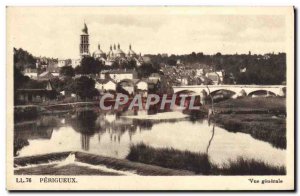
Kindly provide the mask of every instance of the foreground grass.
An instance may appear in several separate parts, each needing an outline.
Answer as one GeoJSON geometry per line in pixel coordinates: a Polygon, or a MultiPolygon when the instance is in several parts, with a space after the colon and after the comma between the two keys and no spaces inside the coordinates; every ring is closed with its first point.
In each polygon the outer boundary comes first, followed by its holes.
{"type": "Polygon", "coordinates": [[[208,155],[204,153],[194,153],[187,151],[181,151],[169,148],[159,149],[154,148],[146,145],[142,143],[143,144],[131,145],[130,152],[127,157],[128,160],[138,162],[170,168],[172,169],[187,170],[194,172],[197,174],[210,175],[286,175],[285,167],[280,167],[272,166],[261,161],[253,160],[247,160],[240,158],[236,161],[230,161],[229,164],[221,168],[218,167],[209,161],[208,155]]]}
{"type": "Polygon", "coordinates": [[[130,147],[130,152],[127,157],[128,160],[152,165],[156,165],[168,168],[183,170],[187,170],[192,171],[198,174],[200,173],[205,174],[209,174],[211,169],[211,164],[209,163],[208,156],[205,154],[198,153],[198,154],[187,151],[178,151],[170,148],[166,149],[157,149],[147,146],[144,144],[137,144],[139,145],[134,145],[130,147]]]}
{"type": "Polygon", "coordinates": [[[274,146],[279,148],[286,149],[286,113],[285,98],[277,97],[272,97],[264,98],[260,97],[256,98],[250,98],[246,97],[246,98],[237,99],[233,99],[222,102],[215,105],[216,114],[212,120],[222,127],[229,131],[236,132],[241,132],[249,134],[253,137],[260,140],[268,142],[274,146]]]}
{"type": "Polygon", "coordinates": [[[253,160],[255,159],[247,160],[246,160],[242,158],[239,158],[235,161],[230,161],[228,165],[220,169],[218,168],[215,169],[214,172],[219,175],[286,175],[286,171],[284,166],[272,166],[261,161],[253,160]]]}

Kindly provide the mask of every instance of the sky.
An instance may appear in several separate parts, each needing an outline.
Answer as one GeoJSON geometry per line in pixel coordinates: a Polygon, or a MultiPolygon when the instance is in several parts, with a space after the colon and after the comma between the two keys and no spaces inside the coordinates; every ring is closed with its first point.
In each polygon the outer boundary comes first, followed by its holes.
{"type": "Polygon", "coordinates": [[[206,54],[213,54],[220,52],[223,54],[247,53],[250,51],[257,54],[262,54],[272,52],[285,52],[286,34],[286,23],[284,15],[276,14],[265,14],[261,12],[258,14],[248,14],[246,13],[232,14],[228,12],[220,14],[192,11],[181,10],[177,12],[171,9],[160,8],[158,11],[153,8],[144,9],[136,8],[127,9],[125,8],[58,8],[17,8],[9,10],[7,15],[8,19],[8,33],[11,29],[12,37],[12,45],[17,48],[22,48],[30,52],[35,56],[44,56],[58,58],[79,58],[79,37],[85,21],[88,27],[90,38],[90,52],[96,51],[98,43],[104,52],[108,52],[110,45],[119,43],[123,51],[127,52],[130,43],[134,52],[145,54],[156,54],[160,53],[177,54],[187,54],[193,52],[202,52],[206,54]]]}

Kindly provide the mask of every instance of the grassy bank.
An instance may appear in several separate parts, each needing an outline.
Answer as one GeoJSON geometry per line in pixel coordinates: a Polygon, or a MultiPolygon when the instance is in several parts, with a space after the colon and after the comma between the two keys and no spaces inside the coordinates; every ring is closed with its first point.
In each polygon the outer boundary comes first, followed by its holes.
{"type": "Polygon", "coordinates": [[[139,145],[134,145],[130,147],[130,152],[127,157],[128,160],[133,161],[139,162],[147,164],[156,165],[168,168],[183,170],[187,170],[192,171],[198,174],[207,174],[211,171],[211,166],[208,160],[208,156],[205,154],[200,154],[192,153],[188,151],[178,151],[170,148],[168,149],[157,149],[147,146],[144,144],[137,144],[139,145]]]}
{"type": "Polygon", "coordinates": [[[285,119],[273,117],[272,115],[260,114],[218,114],[213,117],[215,123],[229,131],[236,132],[241,132],[249,134],[254,138],[264,141],[268,142],[275,147],[285,149],[287,141],[286,140],[286,121],[285,119]]]}
{"type": "Polygon", "coordinates": [[[173,149],[167,148],[156,148],[150,147],[144,144],[131,145],[129,156],[128,154],[127,158],[128,160],[138,162],[165,167],[173,169],[182,170],[188,170],[196,173],[194,174],[211,175],[286,175],[285,167],[280,167],[272,166],[261,161],[253,160],[247,160],[240,158],[235,161],[230,161],[228,165],[224,165],[221,169],[209,161],[208,155],[204,153],[194,153],[186,151],[181,151],[173,149]]]}
{"type": "Polygon", "coordinates": [[[217,123],[220,126],[225,128],[226,130],[234,132],[241,132],[249,134],[253,137],[260,140],[268,142],[275,147],[286,149],[286,115],[285,98],[275,97],[270,97],[268,98],[251,98],[233,99],[222,102],[215,105],[215,109],[216,113],[213,118],[213,121],[217,123]]]}
{"type": "Polygon", "coordinates": [[[261,161],[253,160],[255,159],[247,160],[246,160],[242,158],[239,158],[235,161],[230,161],[228,165],[220,169],[215,167],[214,172],[218,175],[269,175],[286,175],[286,170],[284,166],[272,166],[261,161]]]}
{"type": "Polygon", "coordinates": [[[253,113],[258,114],[268,114],[285,115],[286,113],[286,99],[282,97],[254,97],[256,98],[248,97],[242,97],[244,98],[233,99],[229,99],[225,101],[217,103],[214,105],[216,113],[227,114],[233,114],[231,113],[240,114],[249,114],[253,113]]]}

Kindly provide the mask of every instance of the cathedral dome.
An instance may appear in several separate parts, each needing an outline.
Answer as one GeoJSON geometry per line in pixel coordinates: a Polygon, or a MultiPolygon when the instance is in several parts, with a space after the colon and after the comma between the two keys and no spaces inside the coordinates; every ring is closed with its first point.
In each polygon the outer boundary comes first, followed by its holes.
{"type": "Polygon", "coordinates": [[[110,46],[110,49],[108,53],[107,54],[108,59],[109,58],[113,58],[114,57],[114,53],[112,49],[112,46],[110,46]]]}
{"type": "Polygon", "coordinates": [[[100,44],[98,44],[98,48],[94,53],[94,57],[101,57],[106,54],[100,49],[100,44]]]}
{"type": "Polygon", "coordinates": [[[116,54],[125,54],[121,49],[117,49],[116,54]]]}
{"type": "Polygon", "coordinates": [[[128,54],[129,57],[133,57],[137,55],[136,54],[132,49],[130,44],[129,46],[129,49],[127,54],[128,54]]]}
{"type": "Polygon", "coordinates": [[[118,47],[115,53],[116,53],[116,56],[121,57],[125,57],[125,53],[120,49],[120,44],[118,44],[118,47]]]}

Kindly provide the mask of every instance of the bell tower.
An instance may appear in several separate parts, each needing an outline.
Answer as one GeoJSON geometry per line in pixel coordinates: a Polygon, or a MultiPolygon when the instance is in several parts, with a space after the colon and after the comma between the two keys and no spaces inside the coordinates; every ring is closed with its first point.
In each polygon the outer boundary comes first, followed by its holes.
{"type": "Polygon", "coordinates": [[[80,36],[80,57],[82,58],[86,56],[89,56],[90,55],[89,48],[89,38],[88,29],[86,23],[84,23],[84,29],[83,27],[82,32],[80,36]]]}

